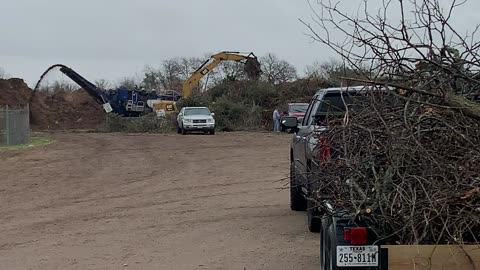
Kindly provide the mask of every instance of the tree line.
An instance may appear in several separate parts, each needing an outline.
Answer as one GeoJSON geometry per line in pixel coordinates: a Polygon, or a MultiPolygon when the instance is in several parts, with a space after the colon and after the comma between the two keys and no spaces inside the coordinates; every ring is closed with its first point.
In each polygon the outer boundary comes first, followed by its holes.
{"type": "MultiPolygon", "coordinates": [[[[183,84],[192,74],[199,67],[205,62],[205,58],[195,57],[176,57],[161,61],[159,65],[147,65],[142,72],[142,76],[127,76],[116,81],[110,81],[106,79],[99,79],[93,82],[101,89],[109,89],[123,87],[132,89],[138,87],[151,91],[173,90],[181,93],[183,84]]],[[[301,76],[294,65],[272,53],[269,53],[264,56],[258,58],[261,64],[262,74],[260,80],[272,85],[276,85],[307,78],[312,79],[319,79],[330,82],[333,85],[339,85],[343,82],[339,78],[343,76],[350,77],[355,77],[362,72],[350,68],[343,62],[339,60],[333,59],[326,61],[316,61],[311,64],[306,66],[301,76]]],[[[231,61],[224,61],[218,67],[207,74],[203,79],[199,86],[199,91],[204,91],[227,81],[233,81],[246,80],[247,77],[243,69],[244,67],[242,63],[231,61]]],[[[61,80],[48,83],[42,86],[42,90],[55,92],[59,90],[72,91],[79,89],[77,85],[65,78],[61,80]]],[[[0,79],[6,79],[10,77],[2,67],[0,67],[0,79]]]]}
{"type": "MultiPolygon", "coordinates": [[[[272,53],[269,53],[264,56],[258,58],[261,64],[262,74],[260,80],[264,82],[274,85],[295,81],[299,79],[314,78],[325,80],[339,86],[342,82],[339,78],[345,75],[356,77],[360,72],[347,66],[340,60],[332,59],[323,62],[318,61],[306,66],[301,76],[294,65],[272,53]]],[[[144,78],[127,77],[120,80],[115,86],[122,86],[130,88],[140,85],[147,90],[170,90],[181,91],[183,83],[206,60],[198,57],[178,57],[164,60],[157,66],[147,65],[144,70],[144,78]]],[[[206,75],[199,86],[201,92],[227,81],[246,80],[246,75],[243,69],[243,64],[231,61],[223,61],[217,68],[206,75]]],[[[104,80],[97,82],[101,86],[109,84],[104,80]]]]}

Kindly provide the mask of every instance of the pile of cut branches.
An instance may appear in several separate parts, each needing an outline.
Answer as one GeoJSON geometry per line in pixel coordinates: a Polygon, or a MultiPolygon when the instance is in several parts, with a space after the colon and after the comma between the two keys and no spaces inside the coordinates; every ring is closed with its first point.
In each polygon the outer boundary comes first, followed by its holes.
{"type": "Polygon", "coordinates": [[[477,36],[478,26],[470,31],[456,29],[451,21],[458,9],[467,7],[466,1],[445,1],[423,0],[398,1],[378,0],[374,7],[364,0],[356,12],[348,13],[350,2],[320,1],[312,5],[312,23],[303,22],[311,32],[312,39],[324,44],[342,57],[346,65],[359,72],[355,83],[380,85],[392,87],[396,90],[384,95],[371,95],[366,99],[356,99],[355,110],[348,110],[344,118],[329,119],[329,130],[323,134],[333,151],[331,158],[320,165],[314,178],[319,184],[319,202],[329,197],[337,208],[353,212],[370,207],[374,210],[374,218],[383,237],[392,236],[395,242],[407,244],[466,243],[479,243],[480,233],[480,106],[478,102],[480,95],[480,42],[477,36]]]}
{"type": "Polygon", "coordinates": [[[354,99],[354,107],[363,109],[355,111],[350,110],[343,119],[329,119],[329,130],[321,135],[326,137],[332,150],[332,158],[320,163],[319,169],[315,172],[320,194],[317,199],[328,198],[334,203],[337,209],[345,209],[353,214],[358,210],[369,208],[374,209],[374,217],[379,228],[379,233],[385,236],[392,235],[399,242],[405,244],[418,243],[429,244],[453,242],[478,242],[480,226],[480,122],[455,110],[442,105],[444,100],[419,94],[413,94],[406,98],[397,94],[392,93],[384,95],[369,95],[367,99],[354,99]]]}

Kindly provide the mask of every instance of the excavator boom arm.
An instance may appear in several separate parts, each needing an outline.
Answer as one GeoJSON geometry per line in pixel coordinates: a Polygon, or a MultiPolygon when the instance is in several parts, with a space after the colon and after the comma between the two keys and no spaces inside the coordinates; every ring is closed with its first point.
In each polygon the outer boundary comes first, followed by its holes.
{"type": "MultiPolygon", "coordinates": [[[[189,97],[193,88],[198,85],[199,81],[212,70],[218,66],[222,61],[236,61],[238,62],[246,60],[246,65],[249,60],[253,62],[256,69],[259,64],[257,58],[253,53],[247,55],[243,55],[238,52],[221,52],[211,56],[211,58],[204,62],[188,79],[185,83],[183,87],[183,97],[185,98],[189,97]]],[[[262,71],[258,70],[258,74],[262,71]]],[[[257,73],[257,71],[252,72],[257,73]]]]}
{"type": "Polygon", "coordinates": [[[184,98],[189,97],[193,88],[198,85],[199,81],[207,74],[221,63],[222,60],[218,59],[214,59],[211,63],[207,63],[211,61],[209,60],[202,65],[201,68],[197,69],[190,77],[185,83],[183,87],[183,96],[184,98]]]}

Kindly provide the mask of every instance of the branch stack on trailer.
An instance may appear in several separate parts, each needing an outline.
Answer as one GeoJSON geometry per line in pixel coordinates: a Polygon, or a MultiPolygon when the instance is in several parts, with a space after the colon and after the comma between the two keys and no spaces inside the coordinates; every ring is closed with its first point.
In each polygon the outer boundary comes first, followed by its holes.
{"type": "MultiPolygon", "coordinates": [[[[330,128],[319,135],[323,143],[318,146],[318,158],[313,175],[316,186],[315,200],[324,213],[338,219],[337,226],[342,228],[336,233],[345,234],[349,227],[368,227],[370,243],[388,249],[388,269],[478,269],[480,264],[480,121],[474,116],[464,112],[464,107],[452,107],[447,99],[421,91],[398,89],[394,91],[371,93],[361,97],[354,97],[345,115],[327,118],[324,124],[330,128]]],[[[475,107],[480,104],[456,94],[456,99],[475,107]]]]}
{"type": "Polygon", "coordinates": [[[314,39],[324,44],[340,55],[348,67],[358,72],[342,80],[354,84],[370,83],[392,87],[396,90],[383,94],[375,94],[356,101],[343,117],[327,118],[328,131],[319,133],[319,158],[314,177],[317,186],[313,196],[326,214],[322,220],[321,246],[328,252],[321,256],[325,268],[373,266],[377,263],[365,262],[378,247],[388,247],[389,254],[380,252],[381,267],[392,269],[480,269],[480,106],[478,101],[480,94],[480,62],[478,28],[453,24],[454,17],[466,15],[459,7],[474,9],[472,1],[438,1],[422,0],[396,1],[382,0],[378,1],[363,1],[357,11],[351,12],[347,2],[321,1],[312,6],[314,19],[311,24],[304,22],[314,39]],[[350,244],[378,246],[349,249],[341,246],[350,244]]]}

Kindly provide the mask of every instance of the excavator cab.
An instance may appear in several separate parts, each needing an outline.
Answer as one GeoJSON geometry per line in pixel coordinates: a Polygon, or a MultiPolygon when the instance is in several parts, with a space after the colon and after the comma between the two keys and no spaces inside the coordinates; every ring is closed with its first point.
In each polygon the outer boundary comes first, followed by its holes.
{"type": "Polygon", "coordinates": [[[165,100],[159,100],[152,104],[152,107],[155,112],[156,112],[157,116],[162,117],[164,117],[171,114],[176,112],[178,109],[178,108],[175,101],[165,100]]]}

